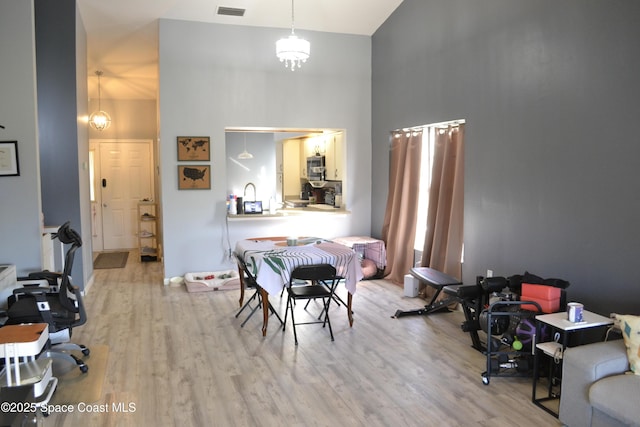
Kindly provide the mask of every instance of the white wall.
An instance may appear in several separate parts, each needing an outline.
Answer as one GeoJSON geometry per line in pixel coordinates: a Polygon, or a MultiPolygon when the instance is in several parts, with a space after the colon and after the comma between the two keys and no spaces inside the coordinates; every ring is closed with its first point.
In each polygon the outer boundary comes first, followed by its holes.
{"type": "Polygon", "coordinates": [[[18,274],[42,268],[40,251],[41,229],[40,217],[41,207],[36,102],[36,75],[35,52],[34,15],[33,3],[29,1],[1,1],[0,6],[0,118],[0,124],[7,128],[0,130],[0,141],[17,140],[20,171],[20,176],[14,177],[0,176],[0,264],[17,264],[18,274]]]}
{"type": "MultiPolygon", "coordinates": [[[[255,199],[263,201],[264,210],[268,209],[270,198],[276,197],[276,143],[273,133],[247,133],[246,138],[247,151],[253,155],[253,159],[238,160],[237,156],[244,151],[244,133],[228,132],[226,136],[226,142],[225,147],[227,155],[225,162],[226,166],[227,194],[233,194],[243,198],[245,188],[250,181],[256,186],[255,199]],[[242,167],[228,158],[231,157],[245,167],[242,167]]],[[[244,200],[254,200],[253,188],[249,187],[246,192],[247,198],[244,200]]]]}
{"type": "MultiPolygon", "coordinates": [[[[100,108],[108,113],[112,120],[111,126],[107,129],[103,131],[98,131],[90,127],[89,132],[90,139],[151,139],[155,141],[157,136],[157,106],[155,100],[131,99],[116,100],[102,98],[100,104],[100,108]]],[[[92,98],[89,102],[88,112],[92,112],[98,110],[98,99],[92,98]]],[[[102,82],[109,77],[103,75],[102,82]]]]}
{"type": "Polygon", "coordinates": [[[275,40],[287,35],[287,30],[220,25],[162,19],[159,26],[160,38],[160,146],[165,276],[181,275],[187,272],[202,271],[229,266],[228,251],[239,238],[263,235],[311,234],[328,237],[351,234],[370,234],[371,184],[371,41],[370,37],[300,31],[300,35],[311,42],[311,58],[299,71],[291,72],[275,58],[275,40]],[[321,222],[275,221],[232,222],[227,231],[225,198],[228,186],[226,178],[225,127],[238,127],[261,126],[306,128],[321,127],[346,129],[348,188],[349,199],[345,201],[352,214],[321,222]],[[187,135],[211,136],[212,149],[212,190],[178,190],[176,137],[187,135]]]}

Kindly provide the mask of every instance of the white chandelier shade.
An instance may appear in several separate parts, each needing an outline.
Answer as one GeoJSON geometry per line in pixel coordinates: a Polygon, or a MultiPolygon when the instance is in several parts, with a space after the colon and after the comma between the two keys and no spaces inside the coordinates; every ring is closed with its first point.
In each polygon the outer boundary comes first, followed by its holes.
{"type": "Polygon", "coordinates": [[[293,71],[297,68],[300,68],[302,63],[306,62],[310,55],[310,44],[307,40],[299,38],[295,35],[294,22],[294,0],[292,0],[291,34],[286,38],[282,38],[276,42],[276,53],[281,63],[284,62],[285,66],[293,71]]]}
{"type": "Polygon", "coordinates": [[[286,67],[294,71],[296,67],[300,68],[302,63],[306,62],[310,55],[310,44],[307,40],[299,38],[293,33],[287,38],[282,38],[276,42],[276,53],[281,62],[284,62],[286,67]]]}

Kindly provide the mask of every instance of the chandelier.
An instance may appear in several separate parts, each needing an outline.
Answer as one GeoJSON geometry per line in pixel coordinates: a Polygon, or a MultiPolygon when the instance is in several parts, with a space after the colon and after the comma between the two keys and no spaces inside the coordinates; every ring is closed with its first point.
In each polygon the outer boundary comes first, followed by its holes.
{"type": "Polygon", "coordinates": [[[282,38],[276,42],[276,53],[281,62],[284,62],[285,66],[295,72],[295,67],[300,68],[302,63],[306,62],[306,61],[310,55],[310,43],[307,41],[296,36],[294,30],[294,0],[292,0],[292,17],[291,34],[286,38],[282,38]]]}
{"type": "Polygon", "coordinates": [[[104,72],[98,70],[94,72],[98,77],[98,111],[92,113],[89,119],[89,122],[92,127],[99,131],[103,131],[109,127],[111,123],[111,119],[108,113],[102,111],[101,106],[101,89],[100,78],[104,72]]]}

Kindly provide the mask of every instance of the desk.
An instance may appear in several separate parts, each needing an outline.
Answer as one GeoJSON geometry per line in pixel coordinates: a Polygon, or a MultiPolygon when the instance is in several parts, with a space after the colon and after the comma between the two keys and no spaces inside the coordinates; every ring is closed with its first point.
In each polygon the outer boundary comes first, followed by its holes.
{"type": "Polygon", "coordinates": [[[35,356],[39,354],[49,338],[48,328],[48,324],[42,323],[35,324],[10,325],[0,328],[0,358],[5,358],[5,367],[0,376],[4,381],[8,387],[22,384],[22,372],[20,358],[28,358],[35,361],[35,356]]]}
{"type": "Polygon", "coordinates": [[[49,337],[48,324],[44,323],[31,324],[10,325],[0,328],[0,357],[5,359],[5,367],[0,374],[0,383],[10,387],[32,384],[37,406],[46,405],[49,401],[57,385],[58,379],[52,376],[52,359],[35,359],[47,342],[49,337]],[[20,358],[27,359],[21,362],[20,358]]]}
{"type": "Polygon", "coordinates": [[[22,357],[35,356],[40,353],[49,336],[48,329],[48,324],[44,323],[38,323],[34,324],[10,325],[0,328],[0,358],[9,357],[22,357]]]}
{"type": "Polygon", "coordinates": [[[5,367],[0,374],[0,384],[5,384],[10,387],[28,384],[33,384],[37,405],[47,404],[58,384],[58,379],[52,376],[51,359],[35,359],[49,339],[49,325],[45,323],[27,323],[29,324],[3,326],[0,330],[0,356],[5,362],[5,367]],[[24,359],[21,363],[20,358],[24,359]]]}
{"type": "MultiPolygon", "coordinates": [[[[547,395],[543,397],[537,397],[536,390],[539,377],[539,360],[541,352],[556,359],[558,363],[560,371],[562,367],[561,363],[564,350],[568,345],[569,333],[576,332],[583,332],[588,329],[599,327],[605,327],[613,324],[614,320],[583,309],[583,322],[570,322],[567,318],[567,312],[560,312],[548,314],[538,315],[535,318],[537,322],[537,336],[541,336],[541,324],[546,324],[562,335],[562,341],[554,342],[545,342],[536,344],[536,348],[534,358],[534,365],[532,395],[532,402],[552,415],[558,418],[558,413],[542,403],[554,400],[560,401],[560,393],[553,393],[552,388],[553,384],[552,371],[550,367],[547,395]]],[[[561,377],[561,372],[559,372],[556,377],[558,384],[561,377]]],[[[580,341],[578,345],[583,344],[580,341]]]]}
{"type": "Polygon", "coordinates": [[[281,238],[272,238],[248,239],[237,242],[234,252],[242,258],[260,286],[263,306],[263,336],[266,335],[268,323],[268,294],[279,294],[282,289],[289,281],[291,273],[295,267],[302,265],[326,263],[334,266],[339,276],[344,278],[345,286],[348,291],[348,297],[347,310],[351,327],[353,323],[351,308],[352,304],[352,296],[356,290],[356,285],[362,278],[362,273],[357,255],[353,250],[343,245],[317,238],[298,238],[298,246],[283,246],[281,238]]]}

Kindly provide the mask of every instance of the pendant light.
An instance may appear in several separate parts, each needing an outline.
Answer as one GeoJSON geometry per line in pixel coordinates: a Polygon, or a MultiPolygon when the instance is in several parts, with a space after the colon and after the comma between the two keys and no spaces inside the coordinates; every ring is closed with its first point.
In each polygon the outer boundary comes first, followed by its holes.
{"type": "Polygon", "coordinates": [[[300,68],[302,63],[306,62],[310,55],[310,43],[306,40],[296,37],[294,30],[294,0],[292,0],[292,16],[291,33],[288,38],[282,38],[276,42],[276,53],[281,62],[284,62],[285,66],[295,72],[295,67],[300,68]]]}
{"type": "Polygon", "coordinates": [[[247,159],[252,159],[253,157],[253,155],[247,151],[246,142],[246,131],[244,134],[244,151],[238,155],[238,159],[246,160],[247,159]]]}
{"type": "Polygon", "coordinates": [[[109,127],[111,123],[111,119],[108,113],[107,113],[101,109],[101,87],[100,78],[103,74],[102,70],[98,70],[94,72],[98,77],[98,111],[92,113],[89,119],[90,125],[95,129],[99,131],[103,131],[109,127]]]}

